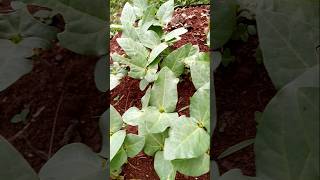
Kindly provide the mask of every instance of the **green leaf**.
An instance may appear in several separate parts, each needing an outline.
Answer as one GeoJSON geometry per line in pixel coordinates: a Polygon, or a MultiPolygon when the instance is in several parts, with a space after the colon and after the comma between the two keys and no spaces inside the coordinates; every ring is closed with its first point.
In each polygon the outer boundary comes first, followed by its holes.
{"type": "Polygon", "coordinates": [[[173,166],[171,162],[172,161],[165,160],[163,155],[163,151],[158,151],[155,156],[154,161],[154,167],[156,172],[160,179],[161,180],[175,180],[176,172],[176,171],[173,166]]]}
{"type": "Polygon", "coordinates": [[[200,52],[197,57],[193,62],[189,64],[191,72],[192,81],[196,89],[198,89],[208,82],[210,82],[210,60],[209,55],[208,53],[200,52]]]}
{"type": "Polygon", "coordinates": [[[121,148],[126,136],[126,131],[124,130],[119,130],[110,137],[110,161],[112,161],[112,160],[116,154],[119,150],[121,148]]]}
{"type": "Polygon", "coordinates": [[[180,39],[180,35],[185,34],[187,31],[188,33],[188,30],[182,27],[180,28],[179,28],[169,32],[169,33],[164,36],[164,40],[167,42],[174,39],[180,39]]]}
{"type": "Polygon", "coordinates": [[[234,0],[215,0],[213,4],[213,9],[212,13],[213,13],[212,17],[213,25],[211,32],[213,39],[213,47],[214,49],[221,48],[231,37],[235,29],[236,25],[237,2],[234,0]]]}
{"type": "Polygon", "coordinates": [[[50,8],[58,13],[62,14],[65,22],[65,30],[57,35],[58,37],[60,45],[74,52],[81,54],[99,55],[103,55],[107,53],[107,49],[108,39],[106,36],[108,33],[107,16],[106,12],[108,11],[107,1],[103,0],[98,0],[90,1],[90,3],[86,0],[61,1],[51,0],[21,0],[24,2],[37,5],[44,7],[50,8]]]}
{"type": "Polygon", "coordinates": [[[263,180],[265,179],[255,178],[257,177],[252,177],[244,176],[241,171],[240,169],[232,169],[230,170],[221,176],[218,180],[236,180],[234,179],[239,180],[263,180]]]}
{"type": "Polygon", "coordinates": [[[200,176],[209,172],[210,166],[210,156],[206,153],[196,158],[189,159],[173,160],[172,163],[175,169],[179,172],[185,175],[190,176],[200,176]]]}
{"type": "Polygon", "coordinates": [[[94,78],[96,86],[101,92],[107,92],[108,88],[107,75],[108,77],[107,70],[107,58],[104,56],[100,58],[100,59],[96,64],[94,74],[94,78]]]}
{"type": "Polygon", "coordinates": [[[143,115],[143,111],[142,111],[135,107],[130,107],[123,115],[122,117],[124,122],[129,125],[134,126],[135,126],[139,125],[139,121],[141,121],[141,116],[143,115]]]}
{"type": "Polygon", "coordinates": [[[201,124],[205,127],[208,132],[210,132],[210,91],[209,82],[202,87],[197,90],[191,98],[190,103],[190,116],[194,118],[201,124]]]}
{"type": "Polygon", "coordinates": [[[176,108],[176,104],[178,99],[177,88],[177,84],[179,80],[169,68],[165,67],[161,69],[159,73],[158,78],[155,82],[152,88],[151,93],[150,101],[150,105],[155,106],[162,112],[174,112],[176,108]]]}
{"type": "Polygon", "coordinates": [[[135,27],[132,25],[126,24],[124,24],[122,25],[123,29],[122,27],[122,32],[121,37],[124,38],[130,38],[136,41],[140,40],[139,39],[139,29],[135,27]]]}
{"type": "Polygon", "coordinates": [[[152,66],[154,65],[151,65],[149,66],[145,76],[145,80],[146,80],[150,83],[155,81],[158,77],[158,72],[157,74],[158,70],[158,65],[156,64],[153,68],[152,66]]]}
{"type": "Polygon", "coordinates": [[[168,0],[168,1],[162,4],[159,8],[156,14],[156,17],[160,20],[161,24],[165,25],[170,22],[174,11],[174,0],[168,0]]]}
{"type": "Polygon", "coordinates": [[[78,143],[73,143],[75,144],[70,144],[65,146],[58,151],[41,169],[39,173],[40,180],[68,180],[72,179],[77,180],[90,180],[94,179],[101,180],[105,178],[107,171],[106,160],[101,158],[88,147],[86,145],[78,143]]]}
{"type": "Polygon", "coordinates": [[[319,34],[319,9],[318,11],[319,1],[300,1],[296,0],[290,1],[278,1],[271,3],[265,1],[257,1],[258,5],[257,12],[257,22],[260,46],[263,54],[263,60],[269,75],[277,88],[280,88],[296,78],[315,65],[319,63],[319,54],[316,47],[320,45],[319,34]],[[274,3],[274,6],[269,6],[274,3]]]}
{"type": "Polygon", "coordinates": [[[133,4],[136,15],[139,17],[143,16],[145,11],[148,7],[148,5],[147,1],[143,0],[133,0],[133,4]]]}
{"type": "Polygon", "coordinates": [[[140,64],[142,63],[135,59],[131,59],[125,58],[116,53],[115,53],[111,55],[111,58],[115,61],[130,66],[130,73],[129,71],[128,75],[133,78],[140,79],[144,77],[146,72],[144,71],[146,71],[144,67],[140,64]]]}
{"type": "Polygon", "coordinates": [[[124,6],[121,14],[120,20],[121,24],[125,24],[132,25],[135,23],[136,19],[136,15],[134,9],[131,5],[131,4],[127,2],[124,6]]]}
{"type": "Polygon", "coordinates": [[[142,92],[149,84],[149,83],[146,79],[141,79],[143,80],[140,80],[139,84],[139,88],[142,92]]]}
{"type": "Polygon", "coordinates": [[[267,106],[258,125],[257,134],[255,144],[257,176],[264,179],[281,180],[298,180],[305,179],[316,180],[319,176],[319,91],[319,64],[303,74],[280,90],[267,106]]]}
{"type": "MultiPolygon", "coordinates": [[[[155,21],[155,16],[157,9],[155,7],[151,6],[149,6],[145,11],[144,15],[141,21],[140,20],[141,24],[140,27],[142,31],[146,31],[153,25],[156,20],[155,21]]],[[[162,28],[161,31],[163,31],[162,28]]]]}
{"type": "Polygon", "coordinates": [[[130,38],[117,38],[117,42],[126,53],[128,56],[132,58],[132,61],[134,61],[134,64],[140,67],[145,67],[145,66],[147,62],[147,58],[149,54],[148,50],[144,47],[141,43],[137,42],[130,38]]]}
{"type": "Polygon", "coordinates": [[[202,128],[198,127],[196,120],[192,118],[188,118],[182,115],[177,121],[172,122],[172,127],[169,131],[169,138],[166,139],[164,147],[164,155],[165,159],[169,160],[180,159],[186,159],[198,157],[203,154],[209,149],[210,143],[210,137],[208,133],[202,128]]]}
{"type": "Polygon", "coordinates": [[[121,171],[122,164],[123,166],[127,161],[127,157],[128,159],[126,152],[123,148],[120,148],[120,149],[111,161],[110,164],[110,174],[114,175],[116,174],[118,175],[121,171]]]}
{"type": "Polygon", "coordinates": [[[0,167],[0,177],[9,180],[37,180],[39,179],[37,175],[20,153],[8,142],[1,136],[0,137],[0,160],[1,158],[0,167]]]}
{"type": "Polygon", "coordinates": [[[139,39],[142,45],[143,45],[148,48],[152,49],[159,45],[161,43],[160,38],[157,33],[151,30],[147,30],[149,31],[143,31],[140,33],[139,34],[139,39]]]}
{"type": "Polygon", "coordinates": [[[169,46],[165,43],[162,43],[158,45],[153,48],[148,59],[148,65],[151,64],[163,51],[169,46]]]}
{"type": "Polygon", "coordinates": [[[147,107],[148,107],[150,99],[151,91],[151,87],[149,87],[145,93],[145,94],[141,99],[142,107],[143,109],[147,107]]]}
{"type": "Polygon", "coordinates": [[[109,109],[102,114],[99,120],[99,125],[103,141],[102,144],[102,148],[100,153],[99,154],[105,158],[107,158],[109,155],[109,146],[110,144],[108,130],[110,129],[109,120],[108,122],[109,109]]]}
{"type": "Polygon", "coordinates": [[[171,69],[174,73],[176,77],[179,77],[184,71],[184,63],[183,61],[187,58],[196,54],[198,50],[196,47],[192,46],[193,45],[189,43],[189,44],[184,45],[181,47],[177,49],[172,52],[167,56],[165,58],[161,65],[162,68],[166,66],[171,69]]]}
{"type": "Polygon", "coordinates": [[[10,121],[11,123],[15,123],[26,122],[26,119],[29,113],[30,112],[28,108],[24,108],[26,109],[23,109],[20,113],[15,115],[10,121]]]}
{"type": "Polygon", "coordinates": [[[247,140],[241,141],[241,142],[234,145],[228,148],[224,151],[218,156],[218,159],[221,159],[230,155],[253,144],[254,143],[254,139],[249,139],[247,140]]]}
{"type": "Polygon", "coordinates": [[[124,142],[123,148],[124,148],[126,152],[128,157],[133,157],[137,155],[143,148],[145,143],[145,138],[146,137],[133,134],[127,134],[127,135],[124,142]]]}
{"type": "Polygon", "coordinates": [[[122,128],[123,122],[121,116],[117,110],[111,105],[110,106],[110,134],[113,134],[122,128]]]}
{"type": "Polygon", "coordinates": [[[149,155],[150,156],[154,156],[157,151],[163,150],[165,138],[167,137],[167,131],[166,131],[162,133],[152,134],[145,134],[145,145],[144,150],[145,154],[149,155]]]}
{"type": "Polygon", "coordinates": [[[213,179],[219,179],[220,175],[220,173],[218,165],[216,161],[212,160],[211,159],[212,167],[210,171],[210,177],[213,177],[213,179]]]}
{"type": "Polygon", "coordinates": [[[176,113],[162,113],[155,107],[150,107],[146,109],[141,118],[141,119],[145,121],[146,128],[149,133],[159,133],[164,132],[170,125],[172,120],[173,121],[174,121],[178,119],[178,114],[176,113]]]}

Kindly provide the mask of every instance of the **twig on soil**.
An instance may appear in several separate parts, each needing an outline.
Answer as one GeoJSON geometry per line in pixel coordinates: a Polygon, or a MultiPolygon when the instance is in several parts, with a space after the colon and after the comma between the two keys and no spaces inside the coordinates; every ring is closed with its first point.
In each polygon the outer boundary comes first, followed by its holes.
{"type": "Polygon", "coordinates": [[[130,92],[130,90],[127,95],[126,104],[125,105],[125,109],[124,109],[126,112],[128,103],[130,92]]]}
{"type": "Polygon", "coordinates": [[[140,171],[142,170],[138,168],[133,165],[128,161],[128,164],[135,169],[139,170],[140,171]]]}
{"type": "Polygon", "coordinates": [[[56,126],[58,115],[58,114],[60,110],[61,105],[63,100],[64,90],[61,94],[58,104],[55,114],[54,121],[53,120],[53,125],[51,133],[50,142],[48,154],[48,158],[49,160],[52,154],[52,150],[54,138],[56,126]]]}
{"type": "Polygon", "coordinates": [[[23,129],[22,129],[13,136],[7,140],[10,142],[13,142],[15,140],[25,132],[27,128],[31,125],[31,122],[28,123],[28,124],[23,127],[23,129]]]}

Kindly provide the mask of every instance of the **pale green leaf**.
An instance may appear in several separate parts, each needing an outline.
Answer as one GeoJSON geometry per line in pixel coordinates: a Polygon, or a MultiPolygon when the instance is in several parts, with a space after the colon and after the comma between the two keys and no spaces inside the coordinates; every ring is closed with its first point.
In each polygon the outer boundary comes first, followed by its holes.
{"type": "MultiPolygon", "coordinates": [[[[95,66],[94,77],[95,83],[97,88],[102,92],[107,92],[108,88],[107,75],[108,77],[107,70],[107,59],[104,55],[103,58],[102,56],[98,62],[97,62],[95,66]]],[[[115,86],[119,85],[111,81],[113,80],[114,81],[112,74],[110,77],[110,83],[111,87],[109,88],[113,89],[115,86]]],[[[119,82],[118,80],[117,82],[119,82]]]]}
{"type": "Polygon", "coordinates": [[[139,39],[142,45],[143,45],[148,48],[153,49],[161,43],[160,38],[157,33],[151,30],[147,30],[149,31],[141,31],[139,34],[139,39]]]}
{"type": "Polygon", "coordinates": [[[163,150],[165,138],[167,137],[167,131],[166,131],[162,133],[152,134],[145,134],[145,145],[144,150],[145,154],[149,155],[150,156],[154,156],[157,151],[163,150]]]}
{"type": "Polygon", "coordinates": [[[125,139],[123,147],[126,152],[128,157],[133,157],[137,155],[143,149],[145,142],[145,138],[146,137],[133,134],[127,134],[126,138],[125,139]]]}
{"type": "Polygon", "coordinates": [[[155,156],[154,161],[154,167],[156,172],[160,179],[161,180],[175,180],[176,172],[176,171],[171,162],[172,161],[165,160],[163,155],[163,151],[158,151],[155,156]]]}
{"type": "Polygon", "coordinates": [[[159,133],[164,132],[170,125],[172,120],[173,121],[174,121],[178,119],[178,114],[176,113],[164,113],[166,112],[161,113],[156,107],[148,107],[150,108],[146,108],[146,109],[141,118],[141,119],[145,121],[146,128],[149,133],[159,133]]]}
{"type": "Polygon", "coordinates": [[[121,148],[126,136],[126,131],[124,130],[119,130],[110,137],[110,161],[112,161],[112,160],[117,153],[120,149],[121,148]]]}
{"type": "Polygon", "coordinates": [[[139,88],[142,92],[149,84],[149,83],[146,79],[141,79],[143,80],[140,80],[139,84],[139,88]]]}
{"type": "Polygon", "coordinates": [[[152,63],[168,46],[166,43],[162,43],[158,45],[153,48],[148,59],[148,64],[152,63]]]}
{"type": "Polygon", "coordinates": [[[142,108],[144,108],[148,107],[150,99],[151,91],[151,86],[150,86],[145,93],[145,95],[141,98],[142,108]]]}
{"type": "Polygon", "coordinates": [[[169,55],[165,57],[164,61],[161,63],[161,67],[165,67],[166,66],[172,70],[176,76],[177,77],[179,77],[184,71],[184,63],[183,61],[187,58],[196,54],[198,50],[196,47],[192,46],[193,45],[189,43],[189,44],[184,45],[170,53],[169,55]]]}
{"type": "Polygon", "coordinates": [[[134,9],[131,5],[131,4],[127,2],[124,6],[121,14],[120,20],[121,24],[125,24],[132,25],[135,23],[136,19],[136,15],[134,9]]]}
{"type": "Polygon", "coordinates": [[[173,30],[168,33],[164,35],[164,40],[167,42],[174,39],[179,39],[180,37],[180,35],[185,34],[187,31],[188,33],[188,30],[182,27],[180,28],[176,28],[178,29],[173,30]]]}
{"type": "Polygon", "coordinates": [[[134,107],[130,107],[123,115],[122,117],[124,122],[129,125],[133,126],[137,126],[141,120],[141,116],[143,115],[143,111],[138,109],[139,108],[134,107]]]}
{"type": "Polygon", "coordinates": [[[18,151],[8,142],[1,136],[0,137],[0,160],[1,158],[0,167],[0,177],[9,180],[37,180],[39,179],[37,175],[28,163],[18,151]]]}
{"type": "Polygon", "coordinates": [[[269,2],[269,1],[261,0],[263,1],[257,1],[258,5],[257,12],[257,22],[260,46],[262,51],[264,64],[269,74],[277,89],[282,87],[315,65],[319,63],[319,54],[316,47],[320,45],[319,32],[319,1],[297,1],[299,0],[286,1],[282,0],[269,2]],[[276,4],[273,7],[272,4],[276,4]]]}
{"type": "Polygon", "coordinates": [[[75,144],[70,144],[65,146],[58,151],[41,169],[39,173],[40,180],[71,180],[69,179],[78,180],[90,180],[94,179],[99,180],[103,180],[108,172],[106,164],[106,160],[101,158],[98,154],[94,153],[90,148],[83,144],[77,143],[73,143],[75,144]]]}
{"type": "Polygon", "coordinates": [[[135,64],[140,67],[145,67],[145,66],[147,62],[147,58],[149,54],[148,50],[144,47],[141,43],[137,42],[130,38],[117,38],[117,41],[120,46],[133,61],[134,59],[135,64]]]}
{"type": "Polygon", "coordinates": [[[110,107],[110,134],[113,134],[122,128],[123,122],[123,121],[120,114],[119,113],[111,104],[110,107]]]}
{"type": "Polygon", "coordinates": [[[137,59],[129,59],[119,55],[120,54],[115,53],[111,55],[111,57],[114,61],[130,66],[130,73],[129,71],[128,75],[133,78],[140,79],[145,76],[146,71],[144,67],[144,63],[137,59]]]}
{"type": "Polygon", "coordinates": [[[156,16],[160,22],[164,25],[165,25],[170,22],[174,11],[174,0],[168,0],[168,1],[162,4],[159,8],[157,12],[156,16]]]}
{"type": "Polygon", "coordinates": [[[319,65],[307,71],[280,90],[267,106],[258,125],[255,143],[255,151],[256,158],[257,176],[264,179],[281,180],[315,180],[319,179],[319,90],[319,65]]]}
{"type": "Polygon", "coordinates": [[[184,116],[180,116],[179,120],[172,122],[172,127],[169,131],[169,138],[166,139],[164,147],[164,155],[165,159],[169,160],[180,159],[186,159],[198,157],[208,151],[210,144],[210,137],[208,133],[202,128],[198,127],[196,120],[192,118],[188,118],[184,116]]]}
{"type": "Polygon", "coordinates": [[[156,67],[151,67],[153,68],[149,67],[148,69],[145,76],[145,80],[149,82],[150,83],[155,81],[158,77],[158,72],[157,74],[158,68],[158,66],[154,66],[156,67]]]}
{"type": "Polygon", "coordinates": [[[192,81],[196,89],[198,89],[210,81],[210,60],[209,55],[208,53],[200,52],[197,56],[197,58],[190,64],[190,68],[191,72],[192,81]]]}
{"type": "Polygon", "coordinates": [[[189,159],[173,160],[172,163],[175,169],[179,172],[185,175],[190,176],[200,176],[209,172],[210,166],[210,157],[207,153],[195,158],[189,159]]]}
{"type": "Polygon", "coordinates": [[[208,132],[210,132],[210,95],[209,82],[202,87],[197,90],[191,98],[190,103],[190,116],[194,118],[205,127],[208,132]]]}
{"type": "Polygon", "coordinates": [[[125,150],[123,149],[125,148],[120,148],[120,149],[114,157],[110,162],[110,174],[114,175],[120,173],[121,171],[121,167],[127,162],[127,158],[128,158],[125,150]]]}
{"type": "Polygon", "coordinates": [[[155,82],[152,88],[151,93],[150,101],[150,105],[155,106],[162,112],[174,112],[176,108],[176,104],[178,99],[177,88],[177,84],[179,80],[169,68],[165,67],[161,69],[159,73],[158,78],[155,82]]]}

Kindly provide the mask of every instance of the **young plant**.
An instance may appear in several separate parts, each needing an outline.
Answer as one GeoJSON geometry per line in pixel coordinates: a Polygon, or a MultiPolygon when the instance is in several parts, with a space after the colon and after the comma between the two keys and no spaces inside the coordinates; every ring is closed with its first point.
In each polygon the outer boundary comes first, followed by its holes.
{"type": "Polygon", "coordinates": [[[168,33],[164,32],[163,27],[165,25],[171,20],[174,9],[173,0],[170,0],[161,6],[157,12],[153,6],[149,6],[142,0],[140,5],[138,6],[135,0],[136,5],[131,6],[130,3],[126,3],[123,9],[120,20],[122,24],[122,37],[117,39],[117,42],[126,53],[126,57],[115,53],[111,55],[112,59],[116,62],[130,66],[129,76],[136,79],[141,79],[140,84],[140,89],[144,91],[148,84],[156,80],[157,78],[158,65],[162,58],[161,54],[166,54],[167,48],[174,42],[180,39],[180,36],[188,31],[183,28],[176,29],[168,33]],[[136,12],[142,12],[146,14],[139,21],[136,12]]]}
{"type": "Polygon", "coordinates": [[[133,134],[126,134],[126,131],[121,128],[125,127],[121,116],[113,106],[110,106],[110,174],[112,178],[114,178],[118,177],[121,172],[121,169],[122,165],[126,163],[128,157],[133,157],[137,155],[143,148],[145,143],[145,138],[146,137],[133,134]]]}

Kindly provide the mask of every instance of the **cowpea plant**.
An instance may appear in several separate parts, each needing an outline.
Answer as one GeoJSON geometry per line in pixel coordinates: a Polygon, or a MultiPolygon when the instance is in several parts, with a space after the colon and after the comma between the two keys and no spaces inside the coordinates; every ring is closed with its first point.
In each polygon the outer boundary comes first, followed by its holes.
{"type": "Polygon", "coordinates": [[[126,134],[126,131],[122,129],[125,125],[123,122],[121,115],[117,111],[113,106],[110,106],[110,174],[112,178],[114,178],[118,177],[121,172],[121,169],[122,165],[126,163],[128,158],[136,156],[139,152],[143,149],[145,141],[145,137],[134,134],[128,133],[130,134],[126,134]]]}
{"type": "Polygon", "coordinates": [[[200,88],[198,90],[191,99],[190,112],[191,117],[179,116],[175,111],[178,98],[177,89],[177,84],[179,80],[171,70],[165,66],[160,70],[158,78],[154,83],[152,87],[149,87],[142,99],[142,108],[140,111],[137,107],[132,107],[125,112],[122,119],[128,124],[134,126],[138,126],[139,135],[145,136],[145,145],[143,150],[145,154],[155,157],[154,163],[154,167],[160,179],[175,179],[176,171],[189,176],[199,176],[208,172],[210,159],[208,153],[210,143],[209,128],[209,114],[210,107],[208,106],[209,102],[209,84],[208,82],[200,88]]]}
{"type": "Polygon", "coordinates": [[[174,1],[170,0],[160,6],[160,7],[157,11],[153,5],[149,5],[143,0],[135,1],[133,7],[130,3],[126,3],[123,9],[120,19],[122,26],[122,37],[117,39],[117,41],[120,46],[125,52],[127,56],[122,56],[116,53],[112,54],[111,56],[114,61],[124,64],[130,67],[129,76],[136,79],[141,79],[140,84],[140,89],[144,90],[148,84],[156,80],[157,76],[158,65],[163,57],[161,54],[167,54],[171,51],[167,48],[174,42],[180,39],[180,36],[188,31],[184,28],[179,28],[169,32],[164,32],[163,27],[171,20],[174,9],[174,1]],[[142,12],[143,16],[140,16],[142,12]]]}

